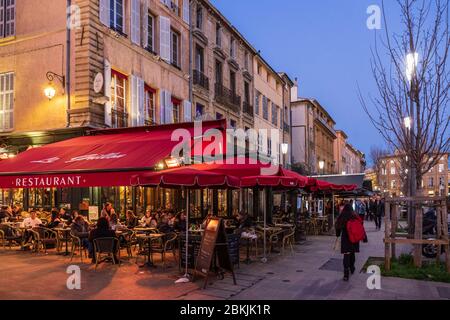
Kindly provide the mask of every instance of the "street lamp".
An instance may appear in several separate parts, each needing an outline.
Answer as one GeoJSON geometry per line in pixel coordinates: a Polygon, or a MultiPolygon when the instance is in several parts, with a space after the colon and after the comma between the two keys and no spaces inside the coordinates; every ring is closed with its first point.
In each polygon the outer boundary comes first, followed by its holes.
{"type": "Polygon", "coordinates": [[[404,120],[404,125],[406,129],[410,130],[411,128],[411,118],[409,117],[405,117],[404,120]]]}
{"type": "Polygon", "coordinates": [[[417,66],[418,64],[419,56],[417,52],[411,52],[413,53],[408,53],[406,57],[406,76],[409,82],[411,82],[416,71],[417,66]]]}
{"type": "Polygon", "coordinates": [[[282,143],[281,146],[281,151],[283,155],[287,155],[288,154],[289,146],[287,143],[282,143]]]}
{"type": "Polygon", "coordinates": [[[56,89],[53,83],[53,82],[55,78],[60,81],[63,86],[63,88],[66,84],[66,79],[64,75],[60,75],[50,71],[46,73],[46,77],[49,81],[48,86],[44,89],[44,93],[46,97],[50,100],[52,100],[56,94],[56,89]]]}

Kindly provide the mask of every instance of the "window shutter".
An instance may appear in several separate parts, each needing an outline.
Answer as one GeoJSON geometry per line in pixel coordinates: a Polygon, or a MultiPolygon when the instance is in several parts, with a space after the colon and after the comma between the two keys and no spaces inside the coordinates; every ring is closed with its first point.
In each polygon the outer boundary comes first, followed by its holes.
{"type": "Polygon", "coordinates": [[[165,116],[165,109],[166,104],[165,99],[166,97],[165,90],[160,90],[160,124],[164,124],[166,123],[165,116]]]}
{"type": "Polygon", "coordinates": [[[4,18],[5,14],[4,5],[4,1],[7,1],[5,0],[0,0],[0,38],[1,38],[5,37],[4,30],[4,26],[5,20],[4,18]]]}
{"type": "Polygon", "coordinates": [[[190,0],[183,0],[183,20],[188,24],[190,24],[190,0]]]}
{"type": "Polygon", "coordinates": [[[105,97],[109,98],[107,102],[105,104],[105,125],[110,126],[112,126],[112,116],[111,112],[112,112],[111,90],[111,65],[109,61],[105,59],[104,64],[104,93],[105,97]]]}
{"type": "Polygon", "coordinates": [[[131,76],[131,125],[133,126],[137,126],[138,122],[138,80],[136,76],[132,75],[131,76]]]}
{"type": "Polygon", "coordinates": [[[165,119],[166,123],[173,123],[173,107],[171,98],[172,98],[171,94],[169,91],[165,91],[165,104],[166,102],[165,109],[165,119]]]}
{"type": "Polygon", "coordinates": [[[108,27],[110,27],[110,0],[100,0],[99,3],[99,12],[100,22],[108,27]]]}
{"type": "Polygon", "coordinates": [[[162,16],[159,17],[160,21],[160,55],[162,59],[170,63],[171,52],[170,47],[170,19],[166,17],[162,16]]]}
{"type": "Polygon", "coordinates": [[[144,90],[145,85],[143,79],[138,78],[138,125],[141,126],[145,125],[145,88],[144,90]]]}
{"type": "Polygon", "coordinates": [[[140,1],[138,0],[132,0],[131,5],[131,38],[132,42],[138,45],[140,45],[140,20],[141,22],[140,15],[140,1]]]}
{"type": "Polygon", "coordinates": [[[192,120],[192,105],[190,101],[186,100],[184,100],[183,107],[184,117],[184,121],[187,122],[191,122],[192,120]]]}
{"type": "Polygon", "coordinates": [[[142,46],[145,48],[147,48],[149,44],[148,41],[149,34],[148,33],[148,13],[149,9],[148,2],[147,0],[144,0],[142,4],[142,10],[141,14],[142,24],[142,46]]]}
{"type": "Polygon", "coordinates": [[[16,14],[15,5],[16,1],[12,0],[8,0],[10,1],[6,1],[5,23],[5,37],[11,36],[15,35],[15,18],[16,14]]]}

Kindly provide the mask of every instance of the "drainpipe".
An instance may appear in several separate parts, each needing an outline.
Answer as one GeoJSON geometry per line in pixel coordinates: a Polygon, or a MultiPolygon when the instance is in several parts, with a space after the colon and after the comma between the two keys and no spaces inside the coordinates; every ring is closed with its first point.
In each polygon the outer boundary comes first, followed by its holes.
{"type": "Polygon", "coordinates": [[[71,18],[71,13],[70,9],[72,4],[72,0],[67,0],[67,5],[66,12],[67,16],[66,23],[66,82],[67,104],[67,122],[66,127],[69,128],[70,126],[70,121],[71,99],[71,26],[69,22],[71,18]]]}

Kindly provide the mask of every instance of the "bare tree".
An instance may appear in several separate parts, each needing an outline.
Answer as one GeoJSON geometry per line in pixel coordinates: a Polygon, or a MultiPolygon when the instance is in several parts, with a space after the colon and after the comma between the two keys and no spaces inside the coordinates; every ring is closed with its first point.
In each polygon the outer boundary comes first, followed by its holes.
{"type": "Polygon", "coordinates": [[[369,157],[371,162],[372,162],[372,169],[375,171],[376,177],[378,184],[381,184],[382,169],[386,166],[383,165],[382,158],[388,155],[388,151],[378,146],[371,146],[369,153],[369,157]]]}
{"type": "Polygon", "coordinates": [[[387,18],[383,1],[384,34],[380,42],[376,41],[371,60],[372,70],[378,90],[378,95],[369,99],[374,108],[370,107],[359,90],[359,97],[364,109],[374,125],[391,148],[404,155],[401,167],[410,168],[409,178],[416,183],[411,183],[410,193],[413,197],[421,186],[422,176],[438,163],[443,153],[448,153],[450,144],[449,123],[450,119],[448,110],[450,82],[448,60],[450,44],[449,29],[449,0],[397,0],[401,15],[403,29],[400,34],[391,33],[387,18]],[[409,65],[409,72],[405,71],[409,65]],[[410,59],[405,59],[409,55],[410,59]]]}

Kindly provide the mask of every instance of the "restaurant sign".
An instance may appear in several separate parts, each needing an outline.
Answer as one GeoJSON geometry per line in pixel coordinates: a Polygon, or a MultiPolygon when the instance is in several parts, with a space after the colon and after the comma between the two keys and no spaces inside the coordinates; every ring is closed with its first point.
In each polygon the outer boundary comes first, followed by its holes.
{"type": "Polygon", "coordinates": [[[81,179],[82,177],[78,175],[72,176],[58,176],[26,177],[22,177],[14,179],[14,188],[36,188],[57,187],[75,187],[80,186],[82,181],[81,179]]]}

